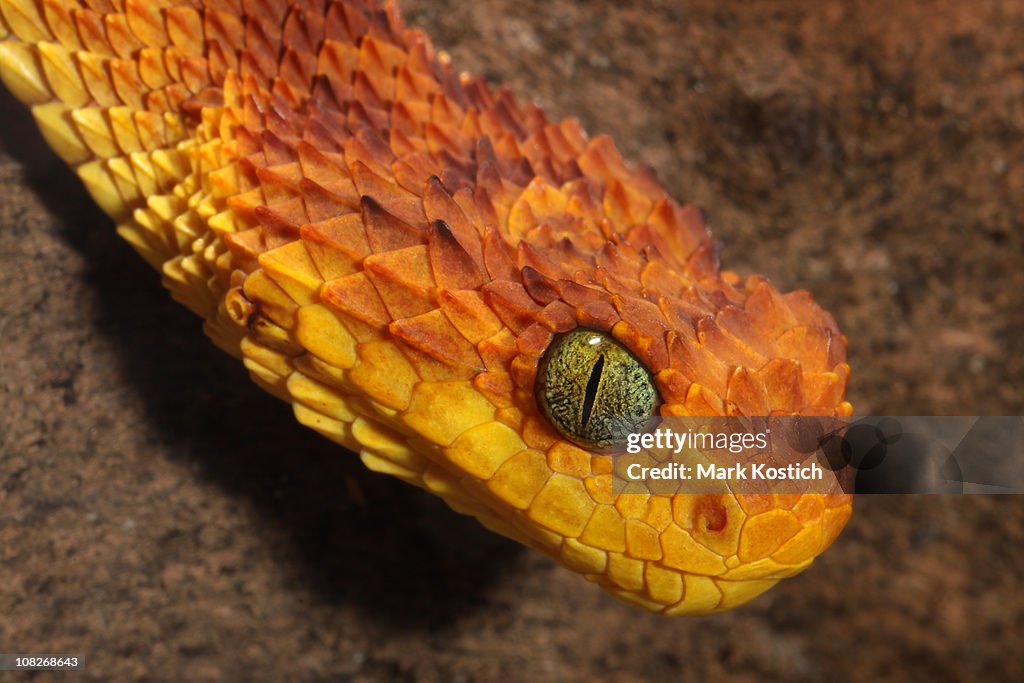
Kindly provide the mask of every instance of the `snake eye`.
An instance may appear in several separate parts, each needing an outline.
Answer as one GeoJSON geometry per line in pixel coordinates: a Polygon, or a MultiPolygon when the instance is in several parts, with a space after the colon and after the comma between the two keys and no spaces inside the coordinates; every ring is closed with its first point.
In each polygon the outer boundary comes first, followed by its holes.
{"type": "Polygon", "coordinates": [[[594,449],[608,449],[625,443],[628,435],[640,431],[653,413],[660,400],[649,371],[626,349],[609,335],[592,330],[576,329],[555,338],[540,363],[536,387],[536,396],[542,411],[555,428],[566,437],[584,447],[594,449]]]}

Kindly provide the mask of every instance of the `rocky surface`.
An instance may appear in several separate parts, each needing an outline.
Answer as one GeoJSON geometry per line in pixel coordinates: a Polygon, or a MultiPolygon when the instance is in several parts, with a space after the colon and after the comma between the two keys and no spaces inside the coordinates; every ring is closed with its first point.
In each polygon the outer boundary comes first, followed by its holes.
{"type": "MultiPolygon", "coordinates": [[[[176,305],[41,141],[30,119],[5,92],[0,101],[0,652],[79,652],[88,666],[75,680],[303,681],[984,680],[1024,680],[1018,640],[1024,628],[1024,500],[1006,497],[860,497],[849,528],[815,566],[742,609],[709,618],[665,620],[621,604],[551,562],[487,532],[426,494],[363,469],[357,459],[295,424],[288,409],[250,385],[240,365],[212,348],[189,313],[176,305]]],[[[409,0],[405,14],[451,52],[456,62],[541,103],[555,117],[578,115],[591,133],[610,132],[626,156],[652,165],[675,196],[706,207],[729,269],[768,274],[781,288],[809,288],[848,334],[854,375],[848,394],[860,414],[1022,414],[1024,408],[1024,47],[1024,2],[870,2],[601,2],[482,0],[472,2],[409,0]]],[[[42,673],[32,680],[64,680],[70,676],[42,673]]]]}

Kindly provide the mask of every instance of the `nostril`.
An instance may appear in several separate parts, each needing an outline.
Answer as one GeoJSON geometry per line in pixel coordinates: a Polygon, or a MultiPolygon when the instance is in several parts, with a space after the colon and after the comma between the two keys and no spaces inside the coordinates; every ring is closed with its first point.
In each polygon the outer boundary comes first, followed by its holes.
{"type": "Polygon", "coordinates": [[[724,508],[717,504],[700,506],[696,513],[696,522],[695,527],[702,528],[708,531],[718,532],[724,530],[727,524],[727,514],[724,508]]]}

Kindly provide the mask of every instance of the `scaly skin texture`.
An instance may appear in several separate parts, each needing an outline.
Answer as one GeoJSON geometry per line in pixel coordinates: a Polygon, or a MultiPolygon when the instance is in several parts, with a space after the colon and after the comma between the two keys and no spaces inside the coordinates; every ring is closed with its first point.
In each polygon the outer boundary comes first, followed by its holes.
{"type": "Polygon", "coordinates": [[[574,119],[552,125],[541,111],[452,68],[421,32],[405,28],[393,6],[358,0],[287,2],[280,0],[2,0],[0,74],[8,88],[31,107],[47,141],[77,172],[123,236],[156,268],[175,297],[205,319],[205,329],[218,345],[242,359],[257,383],[293,405],[298,420],[361,455],[366,466],[426,488],[495,531],[538,549],[621,598],[666,614],[706,613],[736,606],[805,568],[839,533],[852,511],[846,495],[613,495],[610,456],[586,452],[561,437],[540,413],[533,393],[538,363],[555,334],[582,327],[609,332],[646,365],[656,381],[663,415],[790,414],[849,415],[845,338],[805,291],[781,295],[765,278],[718,271],[717,250],[696,207],[677,205],[648,171],[625,164],[608,137],[589,139],[574,119]]]}

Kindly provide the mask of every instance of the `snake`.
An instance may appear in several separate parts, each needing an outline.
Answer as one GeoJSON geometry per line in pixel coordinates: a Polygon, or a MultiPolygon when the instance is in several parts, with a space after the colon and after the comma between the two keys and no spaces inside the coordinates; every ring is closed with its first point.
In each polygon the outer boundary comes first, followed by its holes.
{"type": "Polygon", "coordinates": [[[625,161],[609,136],[590,137],[574,117],[552,123],[540,108],[455,67],[421,30],[406,26],[395,3],[375,0],[0,0],[0,76],[11,93],[30,107],[44,140],[77,174],[124,239],[159,272],[172,296],[204,319],[204,330],[216,345],[241,360],[258,386],[290,404],[298,421],[358,455],[366,467],[425,489],[492,530],[541,552],[620,599],[664,615],[705,614],[734,608],[809,566],[838,536],[853,512],[851,494],[623,494],[612,489],[613,457],[603,447],[620,439],[617,417],[632,424],[652,416],[849,415],[847,344],[834,319],[807,291],[779,292],[766,277],[724,271],[701,209],[673,200],[649,168],[625,161]]]}

